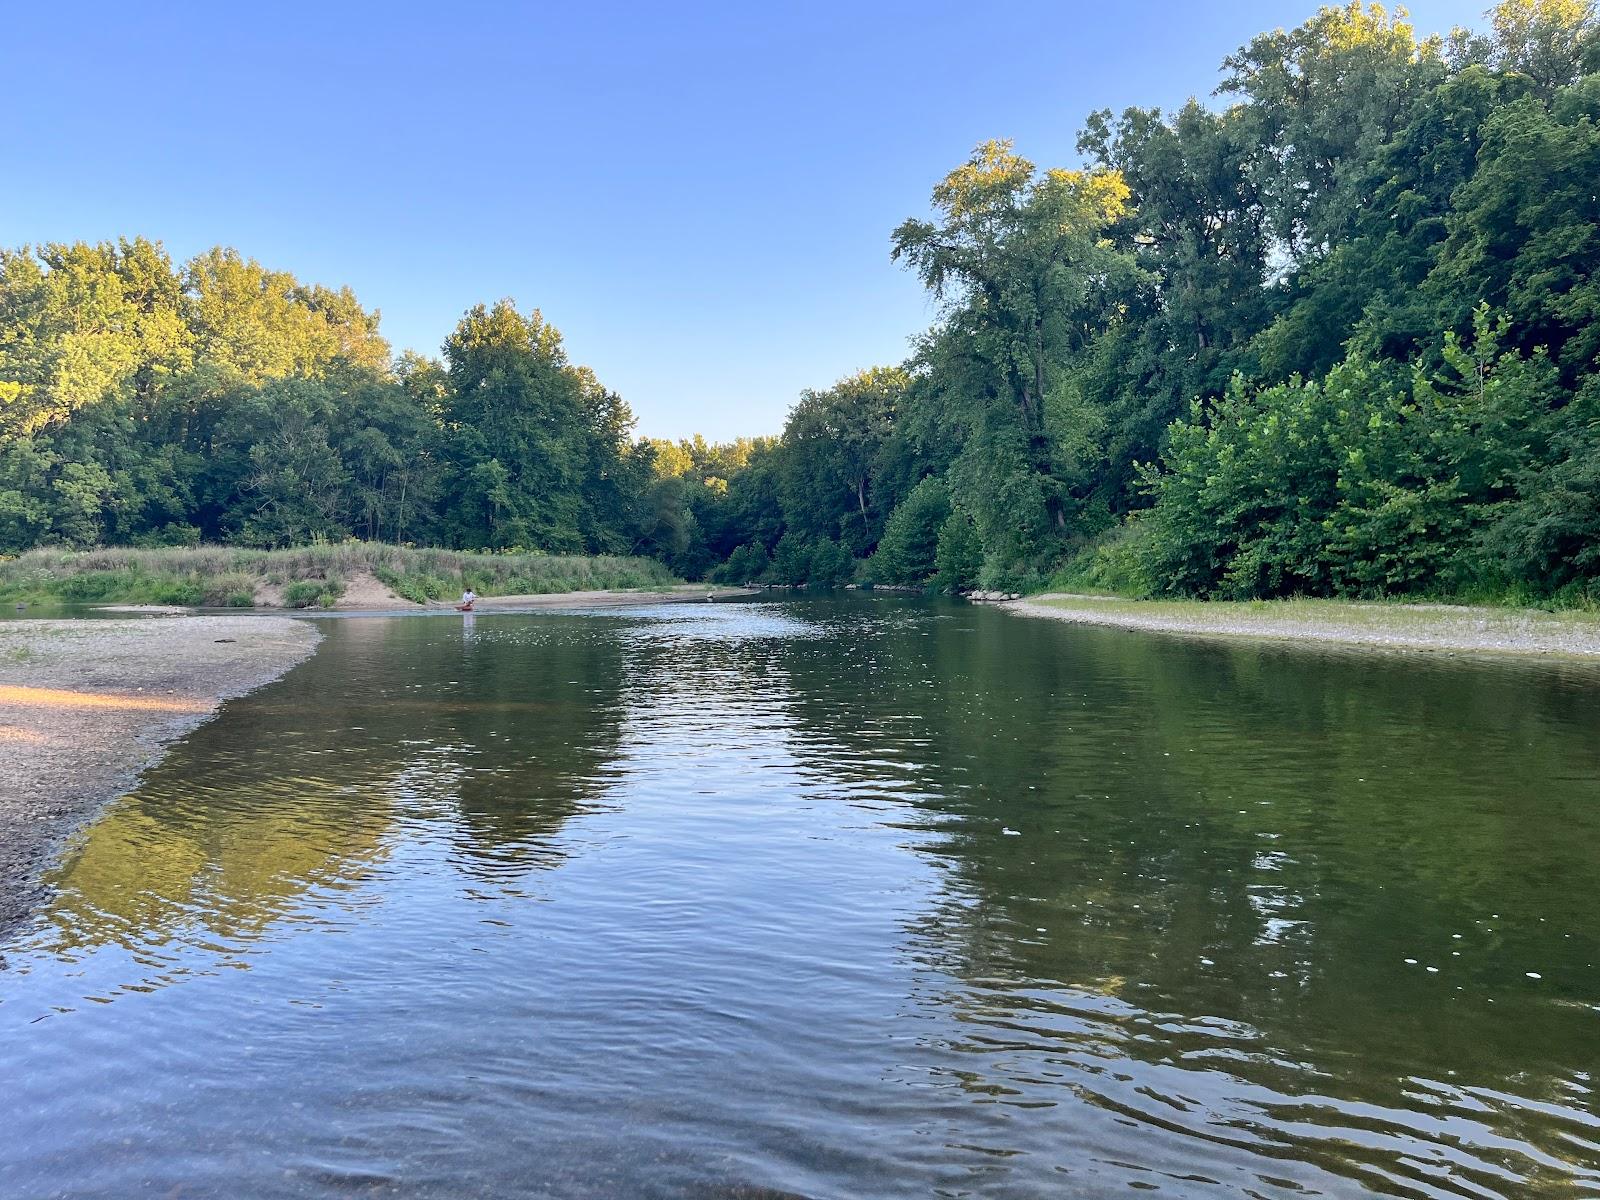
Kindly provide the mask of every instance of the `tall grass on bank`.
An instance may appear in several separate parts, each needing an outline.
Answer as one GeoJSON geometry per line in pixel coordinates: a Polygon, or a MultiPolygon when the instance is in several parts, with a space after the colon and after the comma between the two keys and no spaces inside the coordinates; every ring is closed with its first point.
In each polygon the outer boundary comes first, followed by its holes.
{"type": "Polygon", "coordinates": [[[219,546],[79,550],[37,549],[0,562],[0,601],[125,603],[252,607],[263,590],[275,587],[288,607],[329,606],[338,599],[350,578],[369,572],[404,598],[419,602],[451,596],[469,586],[484,596],[659,587],[677,582],[664,565],[652,559],[614,556],[560,556],[531,553],[476,553],[357,542],[277,550],[238,549],[219,546]]]}

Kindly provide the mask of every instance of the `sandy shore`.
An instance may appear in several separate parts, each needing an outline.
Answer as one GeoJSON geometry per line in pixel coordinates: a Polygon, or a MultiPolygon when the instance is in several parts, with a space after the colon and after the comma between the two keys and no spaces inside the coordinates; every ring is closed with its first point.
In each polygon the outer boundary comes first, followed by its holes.
{"type": "Polygon", "coordinates": [[[190,616],[173,619],[7,621],[0,624],[0,932],[22,916],[40,898],[38,875],[67,835],[131,785],[138,772],[159,756],[163,747],[207,719],[221,703],[276,678],[309,655],[321,637],[312,624],[280,617],[240,616],[190,616]]]}
{"type": "Polygon", "coordinates": [[[1045,594],[1001,606],[1018,614],[1072,622],[1195,636],[1313,642],[1388,649],[1549,656],[1600,661],[1600,615],[1577,612],[1549,613],[1539,611],[1438,605],[1371,604],[1338,601],[1298,600],[1245,603],[1192,601],[1143,601],[1064,594],[1045,594]]]}

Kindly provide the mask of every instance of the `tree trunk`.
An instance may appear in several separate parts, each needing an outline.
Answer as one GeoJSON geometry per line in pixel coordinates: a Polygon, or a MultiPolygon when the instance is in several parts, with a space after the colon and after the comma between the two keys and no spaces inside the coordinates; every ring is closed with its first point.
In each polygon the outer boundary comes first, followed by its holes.
{"type": "Polygon", "coordinates": [[[1042,427],[1042,407],[1044,383],[1044,361],[1042,322],[1042,317],[1036,316],[1033,322],[1034,343],[1032,356],[1034,372],[1033,390],[1039,425],[1042,427]]]}

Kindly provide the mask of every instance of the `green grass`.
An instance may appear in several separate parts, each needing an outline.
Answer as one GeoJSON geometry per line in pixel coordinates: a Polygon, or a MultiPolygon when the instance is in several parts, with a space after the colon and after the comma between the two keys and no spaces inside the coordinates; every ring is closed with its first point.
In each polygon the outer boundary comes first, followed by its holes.
{"type": "Polygon", "coordinates": [[[425,572],[408,573],[380,567],[375,573],[376,577],[398,595],[415,603],[424,603],[445,598],[451,595],[456,586],[456,581],[425,572]]]}
{"type": "Polygon", "coordinates": [[[91,550],[39,549],[0,562],[0,601],[142,604],[230,607],[252,607],[258,587],[278,584],[288,607],[328,606],[336,601],[354,575],[370,572],[402,597],[421,603],[455,595],[468,585],[484,596],[653,588],[678,582],[662,563],[642,558],[475,553],[355,542],[269,551],[210,546],[159,548],[111,548],[91,550]]]}
{"type": "Polygon", "coordinates": [[[345,591],[345,584],[337,576],[326,579],[308,579],[291,581],[283,589],[282,598],[285,607],[296,609],[316,607],[330,608],[345,591]]]}

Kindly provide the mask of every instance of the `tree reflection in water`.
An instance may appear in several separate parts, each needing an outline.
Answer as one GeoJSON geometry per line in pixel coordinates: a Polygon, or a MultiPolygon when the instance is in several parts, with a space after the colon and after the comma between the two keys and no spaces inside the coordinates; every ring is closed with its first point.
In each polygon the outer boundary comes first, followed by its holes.
{"type": "MultiPolygon", "coordinates": [[[[420,837],[438,845],[453,868],[473,879],[512,886],[521,875],[556,865],[562,854],[551,838],[574,813],[593,803],[618,740],[620,649],[615,639],[571,619],[541,628],[464,628],[466,652],[438,639],[429,621],[339,620],[313,662],[257,694],[232,702],[222,716],[193,733],[87,830],[47,881],[56,893],[47,913],[51,944],[65,954],[111,943],[140,952],[151,965],[168,965],[167,942],[213,947],[221,959],[237,962],[236,947],[263,936],[277,923],[338,925],[364,902],[359,885],[386,868],[396,847],[420,837]]],[[[161,973],[137,981],[146,986],[166,980],[161,973]]]]}
{"type": "MultiPolygon", "coordinates": [[[[883,619],[859,606],[811,605],[841,652],[789,642],[780,655],[818,770],[841,797],[911,798],[946,835],[930,852],[948,864],[945,900],[907,925],[916,956],[964,981],[936,998],[965,1014],[969,1035],[952,1043],[964,1087],[1018,1105],[1061,1102],[1063,1082],[1103,1107],[1223,1139],[1265,1130],[1300,1157],[1374,1183],[1446,1128],[1493,1143],[1529,1100],[1566,1112],[1535,1139],[1546,1161],[1511,1143],[1486,1155],[1549,1181],[1563,1181],[1590,1096],[1575,1062],[1600,1058],[1591,991],[1600,945],[1594,910],[1600,839],[1600,711],[1593,668],[1299,649],[1142,636],[946,609],[943,619],[883,619]]],[[[1474,1160],[1462,1173],[1489,1181],[1497,1172],[1474,1160]]]]}

